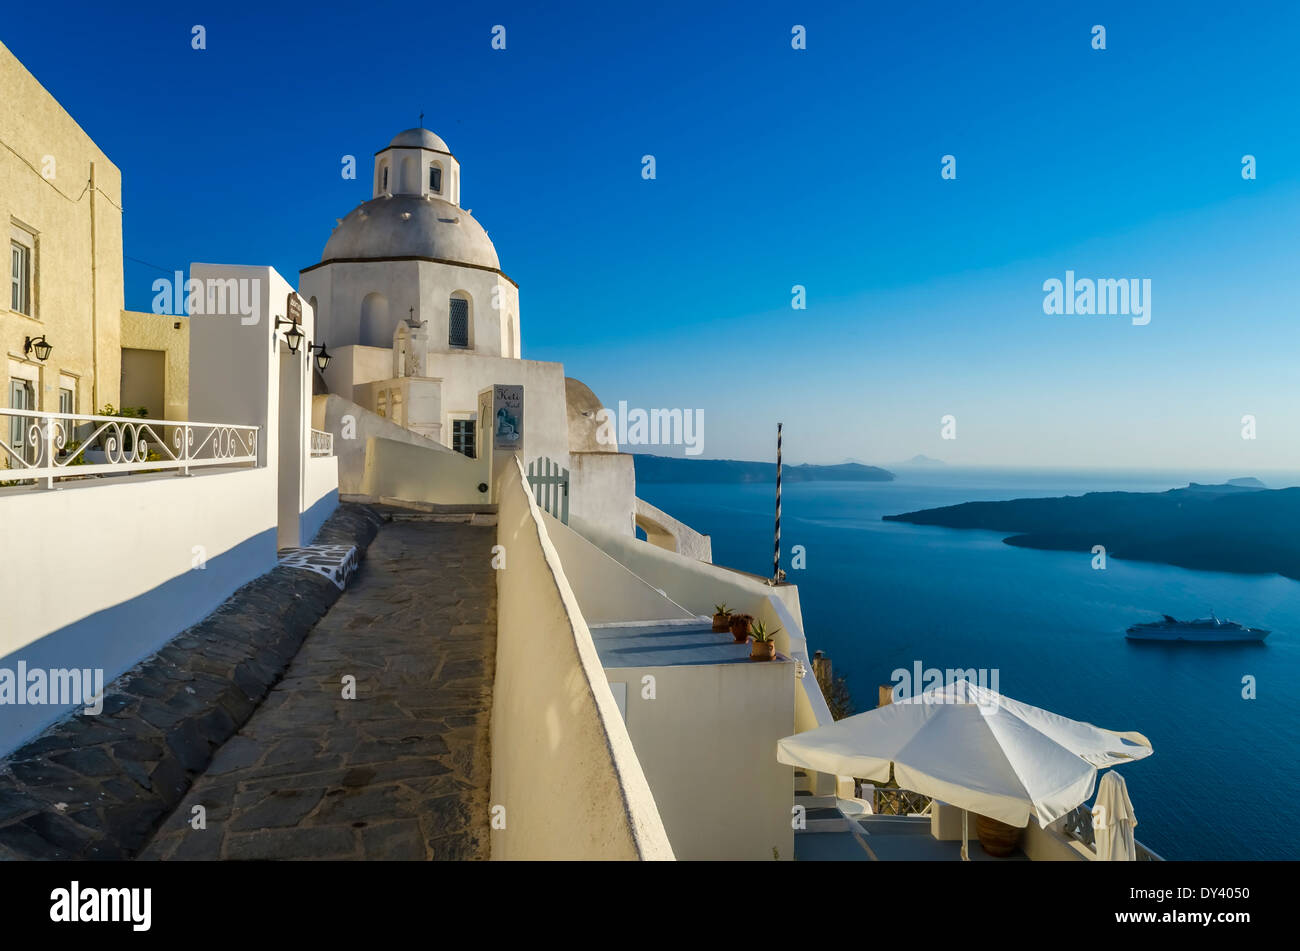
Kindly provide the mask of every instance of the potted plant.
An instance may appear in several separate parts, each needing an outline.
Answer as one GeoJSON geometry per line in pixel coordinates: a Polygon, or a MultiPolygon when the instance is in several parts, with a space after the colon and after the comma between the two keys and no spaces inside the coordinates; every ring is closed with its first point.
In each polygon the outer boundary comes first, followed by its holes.
{"type": "MultiPolygon", "coordinates": [[[[107,440],[115,438],[115,430],[111,426],[98,434],[92,447],[87,447],[82,456],[87,463],[100,464],[112,461],[109,457],[106,445],[107,440]]],[[[146,407],[116,409],[112,404],[108,404],[100,410],[99,416],[146,419],[149,415],[146,407]]],[[[124,427],[121,437],[121,444],[115,448],[119,456],[130,457],[134,450],[133,431],[124,427]]],[[[153,459],[153,452],[147,458],[153,459]]]]}
{"type": "Polygon", "coordinates": [[[751,626],[753,619],[752,615],[740,613],[733,613],[730,615],[729,626],[730,630],[736,643],[743,643],[747,641],[751,631],[751,626]]]}
{"type": "Polygon", "coordinates": [[[781,628],[776,628],[769,632],[762,621],[754,621],[752,625],[752,634],[753,642],[750,656],[750,660],[765,661],[772,661],[775,657],[775,645],[774,640],[775,634],[779,632],[781,628]]]}
{"type": "Polygon", "coordinates": [[[712,620],[712,631],[717,632],[725,632],[729,631],[731,614],[725,603],[715,605],[715,613],[712,620]]]}

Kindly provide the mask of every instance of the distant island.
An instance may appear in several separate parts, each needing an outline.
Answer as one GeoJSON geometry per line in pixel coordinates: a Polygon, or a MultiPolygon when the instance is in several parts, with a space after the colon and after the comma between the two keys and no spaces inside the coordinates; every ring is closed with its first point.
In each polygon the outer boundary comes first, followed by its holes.
{"type": "Polygon", "coordinates": [[[967,503],[883,517],[885,521],[1016,533],[1003,540],[1010,545],[1035,549],[1090,552],[1095,545],[1103,545],[1109,557],[1161,563],[1191,569],[1257,574],[1275,573],[1300,581],[1300,488],[1269,490],[1256,479],[1235,479],[1221,485],[1190,484],[1186,487],[1157,493],[1100,492],[1068,497],[967,503]]]}
{"type": "MultiPolygon", "coordinates": [[[[644,453],[633,453],[635,473],[638,482],[653,483],[775,483],[776,463],[730,460],[712,460],[662,456],[644,453]]],[[[782,482],[841,481],[893,481],[893,473],[878,467],[854,463],[834,465],[782,465],[782,482]]]]}
{"type": "Polygon", "coordinates": [[[926,456],[922,454],[919,454],[906,461],[894,464],[894,468],[915,467],[939,467],[947,465],[941,460],[926,456]]]}

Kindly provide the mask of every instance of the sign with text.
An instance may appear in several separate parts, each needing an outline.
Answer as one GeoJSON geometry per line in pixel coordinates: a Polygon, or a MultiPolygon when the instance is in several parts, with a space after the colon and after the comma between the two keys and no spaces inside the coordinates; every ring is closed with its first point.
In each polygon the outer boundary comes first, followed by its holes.
{"type": "Polygon", "coordinates": [[[302,308],[300,298],[294,293],[290,291],[287,296],[286,315],[286,319],[295,324],[301,324],[302,320],[302,308]]]}
{"type": "Polygon", "coordinates": [[[511,450],[518,450],[522,448],[523,413],[523,385],[502,385],[498,384],[493,386],[493,444],[496,449],[511,450]]]}

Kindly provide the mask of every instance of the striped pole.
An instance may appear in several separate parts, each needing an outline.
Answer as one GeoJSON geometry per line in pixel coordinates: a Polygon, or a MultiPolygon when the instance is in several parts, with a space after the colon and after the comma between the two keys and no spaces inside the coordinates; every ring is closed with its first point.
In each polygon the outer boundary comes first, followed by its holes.
{"type": "Polygon", "coordinates": [[[773,582],[778,584],[780,580],[780,540],[781,506],[782,449],[782,424],[778,422],[777,443],[776,485],[775,536],[773,582]]]}

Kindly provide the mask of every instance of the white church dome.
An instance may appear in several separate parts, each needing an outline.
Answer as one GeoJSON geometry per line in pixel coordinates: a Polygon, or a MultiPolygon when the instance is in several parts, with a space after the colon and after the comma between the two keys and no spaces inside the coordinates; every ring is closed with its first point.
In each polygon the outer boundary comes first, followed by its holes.
{"type": "MultiPolygon", "coordinates": [[[[322,254],[322,262],[355,259],[427,258],[497,270],[500,266],[496,251],[485,230],[467,211],[442,199],[397,195],[372,199],[356,207],[331,234],[322,254]]],[[[425,130],[409,130],[424,133],[440,143],[440,139],[425,130]]]]}
{"type": "Polygon", "coordinates": [[[450,149],[442,139],[430,130],[423,128],[413,128],[401,132],[389,143],[389,147],[416,147],[427,148],[450,154],[450,149]]]}

